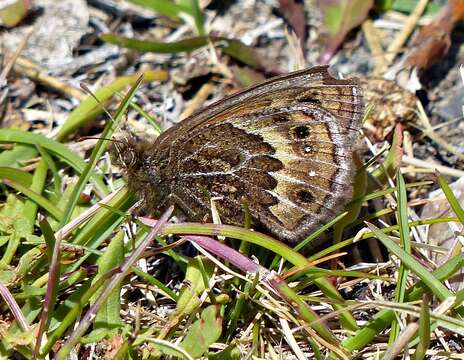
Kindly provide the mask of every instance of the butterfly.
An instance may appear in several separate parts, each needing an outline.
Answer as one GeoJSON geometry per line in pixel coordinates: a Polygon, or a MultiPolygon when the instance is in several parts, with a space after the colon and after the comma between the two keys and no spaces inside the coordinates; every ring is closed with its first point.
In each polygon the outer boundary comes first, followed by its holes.
{"type": "Polygon", "coordinates": [[[132,137],[117,143],[117,151],[112,150],[115,163],[124,169],[129,189],[142,201],[147,213],[157,213],[172,204],[192,221],[209,221],[211,211],[211,199],[213,199],[223,223],[241,225],[244,218],[243,204],[246,203],[254,226],[261,227],[285,242],[295,243],[304,238],[315,228],[335,216],[351,198],[354,172],[353,150],[364,109],[360,87],[354,79],[336,79],[329,74],[327,66],[319,66],[272,78],[262,83],[213,103],[173,126],[155,139],[132,137]]]}

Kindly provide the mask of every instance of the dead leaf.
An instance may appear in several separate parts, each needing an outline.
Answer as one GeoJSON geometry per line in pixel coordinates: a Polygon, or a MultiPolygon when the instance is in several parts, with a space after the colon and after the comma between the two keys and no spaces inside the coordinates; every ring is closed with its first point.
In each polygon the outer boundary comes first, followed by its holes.
{"type": "Polygon", "coordinates": [[[427,69],[443,58],[449,51],[451,44],[451,33],[458,22],[464,19],[464,0],[449,0],[448,4],[440,12],[430,24],[422,28],[412,41],[412,45],[413,49],[406,59],[406,62],[416,67],[421,70],[427,69]]]}
{"type": "Polygon", "coordinates": [[[373,106],[372,110],[369,114],[363,126],[368,133],[371,139],[376,142],[384,139],[387,134],[391,133],[396,124],[401,123],[405,124],[414,120],[416,116],[416,103],[418,100],[414,94],[400,86],[394,81],[376,77],[362,76],[358,80],[361,86],[365,101],[366,106],[373,106]]]}
{"type": "Polygon", "coordinates": [[[0,25],[4,26],[8,28],[14,27],[20,23],[26,16],[31,8],[31,4],[29,0],[6,1],[2,0],[4,1],[0,1],[0,25]]]}
{"type": "Polygon", "coordinates": [[[295,0],[279,0],[279,10],[285,18],[297,36],[299,40],[302,51],[305,52],[306,34],[306,28],[305,11],[304,4],[299,2],[295,0]]]}
{"type": "Polygon", "coordinates": [[[362,23],[373,6],[373,0],[318,0],[317,3],[323,14],[324,25],[329,35],[329,39],[326,45],[326,49],[320,58],[320,63],[328,63],[342,43],[348,33],[353,29],[362,23]]]}

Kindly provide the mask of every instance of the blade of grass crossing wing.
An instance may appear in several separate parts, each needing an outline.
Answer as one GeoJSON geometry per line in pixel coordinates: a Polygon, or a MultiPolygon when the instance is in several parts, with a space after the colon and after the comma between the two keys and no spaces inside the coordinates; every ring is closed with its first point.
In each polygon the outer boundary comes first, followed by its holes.
{"type": "Polygon", "coordinates": [[[84,188],[94,169],[97,162],[103,153],[108,140],[117,124],[121,120],[142,80],[142,77],[140,77],[131,88],[118,108],[114,117],[114,122],[109,120],[102,134],[102,138],[97,143],[93,150],[88,163],[75,186],[73,193],[70,198],[60,225],[64,226],[70,219],[73,210],[78,200],[80,194],[84,188]]]}
{"type": "Polygon", "coordinates": [[[294,251],[298,251],[308,244],[309,244],[325,231],[331,227],[335,225],[340,221],[346,216],[348,215],[348,211],[345,211],[339,215],[326,224],[322,226],[316,230],[312,233],[305,239],[296,246],[294,247],[294,251]]]}
{"type": "MultiPolygon", "coordinates": [[[[407,196],[404,178],[399,170],[397,176],[397,221],[399,226],[400,238],[400,243],[405,252],[410,255],[411,253],[411,249],[410,234],[408,220],[408,211],[407,196]]],[[[395,292],[395,301],[398,303],[403,303],[405,296],[407,284],[408,270],[402,262],[398,272],[398,277],[395,292]]],[[[398,321],[393,321],[389,338],[389,345],[392,346],[401,330],[398,321]]]]}

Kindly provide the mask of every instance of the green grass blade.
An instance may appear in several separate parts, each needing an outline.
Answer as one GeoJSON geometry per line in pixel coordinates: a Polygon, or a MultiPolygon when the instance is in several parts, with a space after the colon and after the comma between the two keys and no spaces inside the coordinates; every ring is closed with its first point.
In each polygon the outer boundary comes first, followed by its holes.
{"type": "Polygon", "coordinates": [[[368,224],[369,228],[382,243],[387,247],[389,251],[396,255],[408,269],[415,273],[429,288],[442,302],[453,294],[434,276],[409,254],[376,227],[372,224],[368,224]]]}
{"type": "Polygon", "coordinates": [[[186,11],[193,17],[196,31],[198,35],[205,35],[206,33],[204,26],[203,14],[202,14],[199,2],[198,0],[180,0],[179,5],[189,10],[186,11]]]}
{"type": "Polygon", "coordinates": [[[128,0],[135,4],[152,10],[162,15],[178,21],[180,20],[180,14],[183,12],[189,11],[189,9],[177,4],[173,1],[165,0],[128,0]]]}
{"type": "MultiPolygon", "coordinates": [[[[404,178],[403,177],[401,171],[398,171],[397,176],[397,219],[399,227],[400,237],[400,244],[401,246],[407,254],[411,255],[411,250],[410,231],[408,221],[408,209],[407,196],[404,178]]],[[[407,286],[408,270],[402,262],[398,272],[398,277],[395,292],[395,301],[398,303],[403,303],[405,296],[407,286]]],[[[401,330],[398,322],[395,320],[392,325],[389,337],[389,344],[391,347],[396,340],[401,330]]]]}
{"type": "MultiPolygon", "coordinates": [[[[378,311],[367,324],[360,329],[352,336],[343,341],[342,345],[351,352],[363,348],[390,325],[395,318],[395,314],[393,310],[385,310],[378,311]]],[[[464,263],[464,254],[461,253],[451,259],[433,272],[432,275],[441,281],[448,279],[461,269],[464,263]]],[[[417,301],[428,289],[424,282],[421,281],[408,290],[407,294],[406,301],[417,301]]]]}
{"type": "Polygon", "coordinates": [[[54,190],[56,195],[60,194],[61,190],[61,177],[58,172],[58,169],[55,163],[52,158],[45,149],[44,149],[39,145],[36,146],[42,158],[46,163],[48,167],[51,171],[53,175],[53,182],[54,190]]]}
{"type": "Polygon", "coordinates": [[[52,203],[47,199],[38,194],[30,189],[14,181],[10,180],[4,180],[4,183],[25,195],[36,204],[48,212],[56,219],[59,220],[63,218],[63,214],[60,209],[59,209],[52,203]]]}
{"type": "Polygon", "coordinates": [[[206,45],[209,40],[209,36],[199,36],[168,43],[157,41],[140,40],[116,35],[108,33],[104,33],[99,37],[104,41],[116,45],[142,52],[168,53],[166,54],[184,52],[190,52],[206,45]]]}
{"type": "Polygon", "coordinates": [[[32,146],[17,144],[13,149],[0,152],[0,166],[7,167],[21,167],[24,161],[28,161],[33,158],[37,156],[37,150],[32,146]]]}
{"type": "MultiPolygon", "coordinates": [[[[209,224],[186,223],[182,224],[167,224],[162,230],[163,234],[203,235],[209,235],[214,236],[221,235],[234,238],[240,240],[251,242],[271,251],[282,257],[297,267],[304,267],[308,265],[307,259],[301,254],[292,250],[290,247],[266,235],[253,231],[234,226],[209,224]]],[[[329,298],[339,302],[343,302],[343,298],[329,280],[325,278],[318,278],[314,280],[315,285],[329,298]]],[[[352,314],[348,311],[342,311],[339,316],[342,326],[346,329],[353,330],[357,330],[357,324],[352,314]]],[[[335,310],[343,310],[345,306],[339,305],[334,305],[335,310]]]]}
{"type": "Polygon", "coordinates": [[[430,320],[430,310],[428,298],[427,296],[423,296],[421,308],[421,312],[419,320],[419,342],[414,353],[413,360],[420,360],[424,359],[427,350],[428,350],[430,342],[431,325],[430,320]]]}
{"type": "Polygon", "coordinates": [[[91,287],[91,279],[82,284],[71,297],[69,302],[66,307],[70,306],[67,311],[64,317],[60,322],[54,331],[49,334],[47,343],[42,347],[43,354],[47,354],[58,340],[62,338],[67,329],[74,325],[75,322],[85,307],[89,305],[89,301],[92,296],[104,283],[107,279],[114,275],[114,273],[107,273],[97,279],[91,287]]]}
{"type": "MultiPolygon", "coordinates": [[[[305,239],[293,248],[293,250],[297,252],[313,241],[324,232],[327,230],[339,221],[348,214],[347,212],[343,212],[327,223],[317,229],[313,232],[305,239]]],[[[279,257],[275,257],[270,267],[270,269],[274,269],[277,267],[278,263],[281,258],[279,257]]],[[[309,260],[307,261],[311,261],[313,260],[309,260]]]]}
{"type": "Polygon", "coordinates": [[[30,187],[32,183],[33,177],[33,176],[28,173],[18,169],[11,167],[0,167],[0,179],[6,179],[15,181],[23,186],[28,187],[30,187]]]}
{"type": "MultiPolygon", "coordinates": [[[[84,171],[86,164],[81,158],[64,145],[56,141],[47,138],[41,135],[29,132],[24,132],[13,129],[0,129],[0,143],[20,143],[32,145],[39,145],[74,168],[80,174],[84,171]]],[[[100,193],[104,194],[108,194],[108,190],[101,177],[96,174],[92,174],[91,179],[100,193]]]]}
{"type": "MultiPolygon", "coordinates": [[[[120,314],[121,308],[120,302],[121,290],[121,284],[116,284],[118,285],[111,289],[111,293],[104,304],[103,303],[96,315],[92,332],[83,339],[85,343],[93,343],[98,342],[106,338],[110,338],[117,335],[123,324],[120,314]]],[[[113,269],[117,268],[124,262],[124,231],[119,231],[110,242],[102,256],[97,261],[98,269],[97,278],[102,276],[113,269]]],[[[94,293],[90,301],[92,305],[104,289],[100,289],[94,293]]]]}
{"type": "Polygon", "coordinates": [[[393,177],[397,171],[400,165],[403,154],[402,144],[403,138],[401,127],[397,126],[395,130],[392,143],[388,154],[385,159],[384,163],[379,167],[373,171],[371,175],[376,179],[375,183],[373,182],[368,185],[367,193],[370,193],[377,188],[379,184],[381,185],[387,183],[388,179],[393,177]]]}
{"type": "Polygon", "coordinates": [[[452,190],[446,181],[444,177],[437,173],[437,179],[438,183],[442,189],[451,207],[461,222],[463,225],[464,223],[464,211],[461,206],[459,202],[455,196],[452,190]]]}
{"type": "Polygon", "coordinates": [[[142,81],[142,77],[140,77],[130,89],[118,108],[114,117],[114,124],[112,120],[108,121],[102,134],[102,138],[99,140],[93,150],[89,160],[77,183],[69,200],[61,222],[61,226],[64,226],[70,219],[75,206],[77,204],[80,193],[82,192],[96,165],[104,151],[109,138],[117,125],[119,121],[121,121],[134,95],[142,81]]]}
{"type": "Polygon", "coordinates": [[[115,35],[116,34],[105,33],[100,36],[103,41],[116,45],[142,52],[171,53],[190,52],[207,45],[210,42],[222,48],[223,52],[236,59],[254,68],[263,68],[260,58],[254,48],[247,46],[240,41],[235,39],[229,39],[224,37],[208,36],[199,36],[168,43],[164,42],[149,40],[141,40],[115,35]]]}
{"type": "MultiPolygon", "coordinates": [[[[169,219],[173,211],[173,207],[169,207],[167,211],[165,211],[151,231],[145,238],[142,243],[138,246],[124,262],[117,273],[114,275],[106,286],[104,290],[98,297],[93,305],[89,308],[79,324],[57,353],[56,358],[62,360],[66,359],[72,349],[80,340],[83,335],[87,330],[95,318],[94,316],[98,311],[103,303],[107,300],[112,288],[119,285],[131,270],[135,263],[146,249],[153,241],[161,229],[169,219]]],[[[127,99],[130,100],[137,88],[136,84],[129,93],[127,99]]]]}
{"type": "Polygon", "coordinates": [[[59,285],[61,272],[60,259],[61,259],[60,242],[55,238],[54,233],[49,223],[45,219],[40,222],[41,230],[47,245],[47,256],[49,264],[49,270],[45,297],[43,305],[37,339],[34,351],[35,357],[39,352],[42,340],[43,333],[47,331],[55,307],[59,285]]]}
{"type": "Polygon", "coordinates": [[[209,346],[218,340],[222,332],[223,319],[224,313],[224,307],[218,304],[214,305],[210,305],[201,312],[201,318],[195,321],[189,328],[183,340],[179,345],[188,352],[194,358],[199,358],[208,350],[209,346]]]}
{"type": "MultiPolygon", "coordinates": [[[[90,96],[82,101],[79,106],[74,109],[60,129],[56,136],[56,140],[63,141],[76,130],[80,127],[87,125],[94,118],[103,113],[103,109],[92,96],[90,96]]],[[[103,103],[111,98],[116,94],[127,86],[133,86],[136,82],[140,75],[136,73],[135,75],[123,76],[118,78],[110,84],[96,91],[94,95],[101,103],[103,103]]],[[[152,70],[144,73],[144,81],[147,82],[158,80],[159,81],[166,81],[168,78],[168,73],[161,70],[152,70]]]]}

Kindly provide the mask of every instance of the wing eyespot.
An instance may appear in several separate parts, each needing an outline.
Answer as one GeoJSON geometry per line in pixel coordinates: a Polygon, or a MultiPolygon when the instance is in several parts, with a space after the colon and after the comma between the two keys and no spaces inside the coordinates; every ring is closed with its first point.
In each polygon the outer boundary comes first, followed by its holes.
{"type": "Polygon", "coordinates": [[[303,144],[303,150],[304,154],[311,154],[315,151],[314,150],[312,146],[307,144],[303,144]]]}
{"type": "Polygon", "coordinates": [[[314,196],[310,191],[304,190],[301,190],[297,191],[296,195],[299,200],[304,203],[310,203],[314,201],[314,196]]]}
{"type": "Polygon", "coordinates": [[[310,134],[310,130],[309,126],[305,125],[301,125],[294,128],[293,127],[294,136],[298,139],[303,139],[307,138],[310,134]]]}

